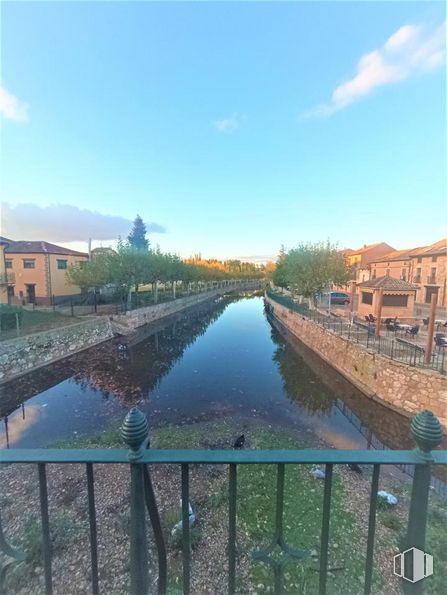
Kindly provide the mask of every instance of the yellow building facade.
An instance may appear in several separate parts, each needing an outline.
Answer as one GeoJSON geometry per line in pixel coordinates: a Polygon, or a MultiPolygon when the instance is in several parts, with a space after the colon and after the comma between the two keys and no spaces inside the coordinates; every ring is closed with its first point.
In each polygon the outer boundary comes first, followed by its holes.
{"type": "Polygon", "coordinates": [[[74,295],[81,293],[79,287],[69,284],[66,278],[66,272],[70,265],[89,260],[87,254],[68,249],[43,241],[16,241],[1,237],[0,242],[0,274],[3,281],[0,290],[0,303],[21,304],[33,303],[41,305],[50,304],[53,296],[59,297],[74,295]]]}

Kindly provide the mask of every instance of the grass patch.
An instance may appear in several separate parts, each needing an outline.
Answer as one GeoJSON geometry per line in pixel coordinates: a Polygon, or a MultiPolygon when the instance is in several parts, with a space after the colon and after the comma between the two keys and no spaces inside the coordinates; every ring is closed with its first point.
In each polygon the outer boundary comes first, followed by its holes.
{"type": "MultiPolygon", "coordinates": [[[[306,551],[308,556],[300,561],[293,560],[284,567],[284,593],[318,592],[318,573],[323,493],[323,481],[314,479],[309,466],[287,465],[285,469],[284,508],[284,535],[286,543],[294,548],[306,551]]],[[[251,551],[267,547],[271,542],[275,530],[276,490],[277,473],[275,467],[270,465],[241,465],[238,470],[238,517],[243,537],[242,549],[251,551]]],[[[364,553],[361,548],[351,546],[359,540],[359,530],[351,513],[347,512],[343,504],[345,493],[340,478],[335,471],[333,479],[330,534],[328,593],[357,593],[361,591],[364,571],[364,553]]],[[[256,448],[277,449],[289,449],[302,448],[303,444],[286,434],[260,430],[256,435],[256,448]]],[[[252,564],[250,570],[250,581],[258,593],[270,593],[274,591],[273,573],[270,566],[261,562],[252,564]]],[[[377,572],[374,578],[376,586],[380,580],[377,572]]]]}
{"type": "MultiPolygon", "coordinates": [[[[47,330],[76,323],[79,322],[79,318],[68,316],[58,312],[21,309],[22,314],[20,324],[20,336],[24,336],[28,334],[47,330]]],[[[18,336],[15,328],[10,328],[12,329],[2,331],[0,340],[5,340],[14,338],[18,336]]]]}
{"type": "MultiPolygon", "coordinates": [[[[27,587],[35,568],[43,565],[43,557],[42,532],[41,523],[35,518],[29,518],[24,524],[22,540],[19,547],[20,550],[26,553],[26,560],[17,564],[12,564],[7,573],[5,582],[6,592],[14,593],[22,589],[27,587]]],[[[72,514],[66,512],[53,514],[51,518],[50,533],[52,556],[57,556],[76,543],[82,529],[72,514]]]]}
{"type": "Polygon", "coordinates": [[[120,435],[120,428],[122,421],[109,425],[106,429],[99,433],[89,436],[80,436],[77,438],[71,438],[63,440],[58,440],[51,444],[51,448],[70,449],[95,448],[124,448],[126,447],[120,435]]]}

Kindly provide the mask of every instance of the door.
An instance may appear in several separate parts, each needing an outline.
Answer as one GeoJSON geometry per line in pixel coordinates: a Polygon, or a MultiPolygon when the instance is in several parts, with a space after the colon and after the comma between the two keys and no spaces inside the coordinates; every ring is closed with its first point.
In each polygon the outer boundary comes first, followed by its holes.
{"type": "Polygon", "coordinates": [[[7,288],[8,304],[9,304],[13,303],[14,293],[14,286],[10,285],[7,288]]]}
{"type": "Polygon", "coordinates": [[[27,303],[34,304],[35,302],[35,284],[27,284],[26,287],[27,303]]]}

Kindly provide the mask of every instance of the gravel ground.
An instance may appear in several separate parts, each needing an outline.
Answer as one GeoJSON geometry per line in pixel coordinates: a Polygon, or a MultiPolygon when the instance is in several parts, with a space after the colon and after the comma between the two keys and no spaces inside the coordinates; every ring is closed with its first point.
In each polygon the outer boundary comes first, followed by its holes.
{"type": "MultiPolygon", "coordinates": [[[[78,595],[91,592],[91,585],[88,508],[85,469],[82,465],[47,465],[50,520],[53,534],[53,582],[55,595],[78,595]]],[[[226,552],[228,519],[224,497],[228,471],[222,466],[193,465],[190,472],[190,487],[191,501],[197,515],[196,532],[201,535],[192,552],[192,593],[199,595],[227,593],[227,556],[226,552]]],[[[30,563],[17,565],[8,570],[7,593],[21,595],[42,593],[44,589],[43,570],[39,555],[39,503],[37,471],[34,465],[11,465],[0,469],[2,523],[8,541],[31,552],[30,563]]],[[[128,547],[129,509],[129,468],[122,465],[95,465],[95,489],[97,518],[100,591],[111,595],[128,593],[129,557],[128,547]]],[[[168,537],[176,516],[179,512],[181,486],[179,465],[164,465],[151,468],[152,479],[165,532],[168,537]]],[[[358,543],[352,545],[366,551],[366,542],[371,474],[367,469],[360,475],[340,465],[337,470],[341,477],[347,495],[346,506],[353,514],[361,530],[358,543]]],[[[400,592],[399,580],[392,573],[392,558],[397,551],[396,530],[385,527],[379,510],[376,538],[375,558],[385,582],[380,592],[384,595],[392,595],[400,592]]],[[[408,479],[395,469],[384,469],[379,487],[399,494],[399,503],[395,511],[398,519],[404,526],[408,510],[408,479]]],[[[181,593],[181,551],[168,541],[169,593],[181,593]]],[[[239,551],[237,566],[239,585],[249,585],[249,556],[239,551]]],[[[151,579],[154,593],[156,582],[156,556],[150,534],[151,556],[151,579]]],[[[199,446],[210,448],[221,448],[221,444],[209,435],[199,446]]],[[[256,593],[255,588],[241,587],[241,593],[256,593]]],[[[239,533],[238,541],[241,545],[245,539],[239,533]]]]}

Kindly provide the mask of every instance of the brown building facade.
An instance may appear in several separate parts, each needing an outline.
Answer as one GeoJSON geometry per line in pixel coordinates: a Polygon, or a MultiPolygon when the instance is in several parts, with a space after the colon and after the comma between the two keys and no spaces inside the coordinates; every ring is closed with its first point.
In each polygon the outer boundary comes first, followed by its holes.
{"type": "Polygon", "coordinates": [[[376,317],[378,316],[380,290],[383,291],[381,319],[398,317],[401,322],[413,320],[413,315],[417,286],[402,280],[387,276],[383,276],[361,283],[357,286],[358,298],[357,317],[362,318],[371,314],[376,317]]]}
{"type": "Polygon", "coordinates": [[[53,296],[66,296],[75,295],[80,293],[79,287],[67,283],[66,274],[67,270],[70,265],[88,260],[88,254],[68,249],[43,241],[16,241],[5,238],[0,238],[1,249],[0,274],[4,270],[0,292],[0,303],[22,304],[33,303],[45,305],[50,304],[53,296]]]}
{"type": "Polygon", "coordinates": [[[446,280],[447,276],[447,238],[431,245],[416,248],[409,250],[394,251],[370,263],[371,279],[377,278],[386,275],[396,279],[407,281],[417,285],[416,304],[430,304],[432,295],[436,293],[438,306],[443,307],[447,306],[446,280]]]}

